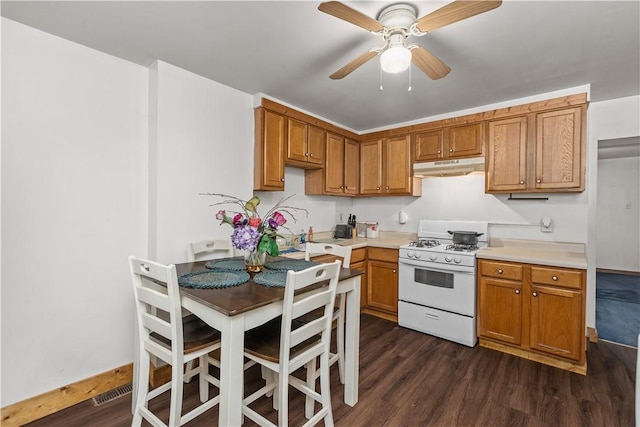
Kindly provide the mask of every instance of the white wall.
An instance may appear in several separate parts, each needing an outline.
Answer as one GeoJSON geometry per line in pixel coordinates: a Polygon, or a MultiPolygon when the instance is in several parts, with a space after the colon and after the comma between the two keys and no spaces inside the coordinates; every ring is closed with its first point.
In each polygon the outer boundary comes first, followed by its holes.
{"type": "Polygon", "coordinates": [[[129,254],[144,252],[145,242],[140,232],[140,212],[145,212],[141,142],[146,138],[147,69],[73,43],[2,18],[2,315],[1,335],[2,345],[2,407],[131,362],[133,337],[133,308],[131,287],[126,259],[129,254]]]}
{"type": "MultiPolygon", "coordinates": [[[[281,198],[295,195],[286,204],[308,210],[308,217],[304,212],[294,213],[296,221],[290,221],[285,225],[295,234],[299,234],[303,229],[306,234],[310,225],[314,228],[314,233],[324,231],[330,231],[335,229],[335,225],[339,219],[336,213],[343,212],[349,215],[352,204],[352,199],[348,197],[320,196],[307,196],[304,192],[304,169],[286,167],[285,172],[285,192],[254,192],[261,200],[259,212],[264,213],[276,204],[281,198]]],[[[343,222],[346,223],[348,216],[343,218],[343,222]]],[[[281,233],[288,233],[285,229],[281,233]]]]}
{"type": "Polygon", "coordinates": [[[228,238],[232,231],[227,227],[222,227],[214,216],[219,208],[208,206],[222,199],[198,195],[205,192],[223,193],[246,199],[251,198],[253,179],[253,112],[251,96],[244,93],[163,62],[158,62],[151,68],[150,143],[150,236],[158,240],[150,240],[150,256],[160,262],[173,263],[186,261],[186,246],[188,242],[210,238],[228,238]]]}
{"type": "Polygon", "coordinates": [[[588,113],[588,153],[587,176],[588,212],[588,231],[587,254],[588,260],[587,283],[587,326],[595,327],[595,294],[597,255],[597,232],[598,220],[597,216],[598,184],[597,156],[598,146],[598,141],[623,138],[636,137],[640,136],[640,96],[633,96],[606,101],[591,104],[588,113]]]}
{"type": "Polygon", "coordinates": [[[598,159],[597,216],[596,252],[597,258],[597,268],[627,271],[640,272],[640,157],[631,157],[602,159],[598,159]]]}

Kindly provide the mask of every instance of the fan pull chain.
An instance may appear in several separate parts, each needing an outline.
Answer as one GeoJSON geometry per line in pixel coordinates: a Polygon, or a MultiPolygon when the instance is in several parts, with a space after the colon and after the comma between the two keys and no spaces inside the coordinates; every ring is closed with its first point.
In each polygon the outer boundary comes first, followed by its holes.
{"type": "Polygon", "coordinates": [[[383,91],[383,74],[382,67],[380,67],[380,82],[379,91],[383,91]]]}
{"type": "Polygon", "coordinates": [[[412,81],[411,64],[409,67],[409,83],[408,92],[411,92],[412,90],[412,81]]]}

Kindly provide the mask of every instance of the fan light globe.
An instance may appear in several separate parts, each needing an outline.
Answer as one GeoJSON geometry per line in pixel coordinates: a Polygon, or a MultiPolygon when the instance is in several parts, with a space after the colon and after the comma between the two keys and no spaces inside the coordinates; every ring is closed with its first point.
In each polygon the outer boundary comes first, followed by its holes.
{"type": "Polygon", "coordinates": [[[382,71],[389,73],[398,73],[406,70],[410,66],[412,55],[410,50],[403,46],[393,46],[384,51],[381,55],[380,60],[382,71]]]}

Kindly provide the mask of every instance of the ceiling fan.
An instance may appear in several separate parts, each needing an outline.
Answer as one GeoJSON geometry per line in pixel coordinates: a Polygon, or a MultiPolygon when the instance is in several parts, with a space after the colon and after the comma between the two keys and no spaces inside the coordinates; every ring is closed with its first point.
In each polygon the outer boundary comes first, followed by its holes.
{"type": "Polygon", "coordinates": [[[414,44],[407,45],[408,36],[423,36],[436,29],[494,9],[501,5],[502,1],[482,0],[476,1],[456,0],[420,18],[416,18],[416,9],[408,4],[396,4],[389,6],[381,11],[376,20],[338,1],[332,1],[321,3],[317,9],[323,12],[358,26],[375,34],[382,36],[385,44],[381,47],[376,47],[361,55],[331,75],[331,79],[342,79],[355,70],[376,56],[380,55],[381,67],[384,72],[395,73],[406,70],[412,61],[422,71],[434,80],[444,77],[452,70],[434,55],[422,47],[414,44]]]}

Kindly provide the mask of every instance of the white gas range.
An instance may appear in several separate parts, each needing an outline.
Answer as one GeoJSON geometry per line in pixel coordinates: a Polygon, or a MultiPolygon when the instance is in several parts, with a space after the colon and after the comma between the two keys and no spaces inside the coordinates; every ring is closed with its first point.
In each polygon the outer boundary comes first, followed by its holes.
{"type": "Polygon", "coordinates": [[[488,222],[456,221],[443,221],[421,220],[419,224],[417,241],[400,247],[399,256],[399,292],[398,319],[399,325],[473,347],[477,343],[476,322],[476,250],[487,246],[488,222]],[[461,231],[477,235],[475,244],[453,244],[453,237],[449,232],[461,231]]]}

